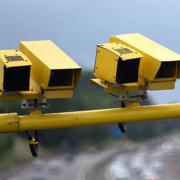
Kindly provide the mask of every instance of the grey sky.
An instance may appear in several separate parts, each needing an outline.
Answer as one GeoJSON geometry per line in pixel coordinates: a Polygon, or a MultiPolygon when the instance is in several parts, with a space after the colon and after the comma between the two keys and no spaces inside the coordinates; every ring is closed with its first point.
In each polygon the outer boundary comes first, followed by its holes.
{"type": "MultiPolygon", "coordinates": [[[[96,45],[98,43],[108,42],[109,36],[112,34],[117,34],[133,32],[137,32],[142,33],[163,44],[175,51],[180,53],[180,25],[179,21],[180,13],[180,0],[28,0],[0,0],[0,49],[17,48],[19,40],[28,40],[51,39],[74,59],[84,68],[93,69],[96,45]]],[[[177,90],[168,92],[159,92],[153,93],[153,98],[158,102],[173,102],[180,101],[180,94],[177,93],[180,89],[180,82],[177,85],[177,90]]]]}

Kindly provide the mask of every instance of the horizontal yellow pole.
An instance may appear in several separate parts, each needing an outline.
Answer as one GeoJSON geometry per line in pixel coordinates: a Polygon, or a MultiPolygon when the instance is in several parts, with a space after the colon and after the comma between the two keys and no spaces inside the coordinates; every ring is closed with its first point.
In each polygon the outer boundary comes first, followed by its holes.
{"type": "Polygon", "coordinates": [[[180,118],[180,103],[175,104],[168,104],[160,105],[142,106],[132,105],[126,108],[101,109],[101,110],[78,111],[74,112],[57,113],[49,114],[41,114],[41,112],[37,110],[32,112],[32,114],[23,116],[19,116],[15,113],[11,114],[6,114],[0,115],[0,132],[15,132],[27,130],[36,130],[56,128],[65,128],[77,126],[88,125],[107,124],[111,124],[123,122],[137,122],[153,120],[169,119],[180,118]]]}
{"type": "Polygon", "coordinates": [[[4,114],[0,114],[0,132],[4,133],[5,131],[5,133],[8,132],[15,132],[19,131],[19,120],[17,114],[18,113],[8,113],[4,114]]]}

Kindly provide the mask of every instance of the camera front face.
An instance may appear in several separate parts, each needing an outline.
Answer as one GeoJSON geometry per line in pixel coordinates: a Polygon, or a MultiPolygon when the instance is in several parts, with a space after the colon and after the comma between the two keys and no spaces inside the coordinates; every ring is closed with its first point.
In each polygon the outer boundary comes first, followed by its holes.
{"type": "Polygon", "coordinates": [[[119,60],[118,62],[116,78],[117,83],[120,84],[136,82],[138,82],[138,76],[139,68],[140,58],[135,58],[137,59],[133,59],[126,61],[119,60]]]}
{"type": "Polygon", "coordinates": [[[156,75],[155,79],[170,78],[176,78],[177,76],[177,62],[162,62],[159,70],[157,74],[156,75]]]}
{"type": "Polygon", "coordinates": [[[57,69],[55,70],[51,70],[50,79],[48,85],[50,87],[59,87],[57,86],[66,87],[73,87],[74,81],[74,71],[71,69],[63,69],[59,70],[57,69]]]}
{"type": "Polygon", "coordinates": [[[4,79],[3,88],[5,92],[16,91],[29,91],[30,81],[30,66],[26,66],[14,67],[6,68],[8,67],[4,66],[4,79]]]}
{"type": "Polygon", "coordinates": [[[31,67],[31,63],[27,57],[18,50],[1,50],[0,53],[0,65],[2,70],[1,73],[1,84],[2,82],[1,89],[2,91],[7,92],[27,91],[29,91],[30,87],[30,77],[31,67]]]}

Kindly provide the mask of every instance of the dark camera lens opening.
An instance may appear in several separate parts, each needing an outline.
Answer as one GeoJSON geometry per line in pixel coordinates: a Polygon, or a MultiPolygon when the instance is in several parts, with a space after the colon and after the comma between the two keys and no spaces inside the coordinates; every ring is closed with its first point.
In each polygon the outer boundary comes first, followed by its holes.
{"type": "Polygon", "coordinates": [[[29,90],[30,78],[30,66],[22,66],[20,67],[12,67],[8,68],[4,67],[4,79],[3,86],[4,90],[8,92],[9,91],[27,91],[29,90]]]}
{"type": "Polygon", "coordinates": [[[138,80],[138,74],[139,68],[140,58],[136,58],[138,59],[135,59],[123,61],[120,59],[119,59],[117,68],[116,81],[116,82],[120,84],[125,83],[137,82],[138,80]]]}
{"type": "Polygon", "coordinates": [[[156,78],[166,78],[175,77],[176,69],[176,62],[163,62],[162,61],[161,66],[156,76],[156,78]]]}
{"type": "Polygon", "coordinates": [[[71,69],[67,69],[63,70],[52,70],[51,73],[49,83],[49,87],[58,86],[71,86],[73,82],[73,70],[71,69]]]}

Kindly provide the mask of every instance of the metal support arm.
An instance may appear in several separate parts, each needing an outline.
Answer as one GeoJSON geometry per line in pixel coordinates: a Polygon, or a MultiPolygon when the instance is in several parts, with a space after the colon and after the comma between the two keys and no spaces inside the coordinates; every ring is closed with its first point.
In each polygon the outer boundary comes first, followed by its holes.
{"type": "Polygon", "coordinates": [[[0,133],[16,132],[30,130],[36,130],[56,128],[65,128],[77,126],[87,125],[110,124],[114,124],[125,122],[137,122],[154,120],[169,119],[180,118],[180,103],[172,104],[155,105],[147,106],[140,106],[136,103],[131,103],[128,107],[124,108],[103,109],[97,110],[82,111],[70,112],[59,113],[47,114],[42,114],[40,110],[32,110],[31,115],[18,116],[17,113],[3,114],[0,115],[0,133]]]}

